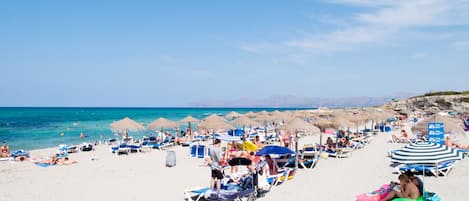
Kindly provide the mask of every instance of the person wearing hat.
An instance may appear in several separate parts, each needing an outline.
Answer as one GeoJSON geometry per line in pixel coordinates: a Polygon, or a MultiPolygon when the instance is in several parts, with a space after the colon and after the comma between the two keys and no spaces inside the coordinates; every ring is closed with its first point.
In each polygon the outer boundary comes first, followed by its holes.
{"type": "Polygon", "coordinates": [[[10,150],[6,142],[7,141],[3,141],[3,143],[1,147],[0,148],[0,158],[6,158],[10,157],[10,150]]]}

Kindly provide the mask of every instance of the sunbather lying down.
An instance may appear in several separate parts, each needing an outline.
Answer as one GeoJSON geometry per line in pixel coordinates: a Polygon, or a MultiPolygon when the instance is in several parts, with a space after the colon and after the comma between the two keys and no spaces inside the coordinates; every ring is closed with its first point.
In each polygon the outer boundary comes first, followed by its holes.
{"type": "Polygon", "coordinates": [[[69,165],[77,163],[77,161],[73,161],[71,160],[67,157],[62,158],[58,158],[57,153],[50,158],[51,159],[47,159],[37,160],[33,162],[38,163],[52,165],[69,165]]]}

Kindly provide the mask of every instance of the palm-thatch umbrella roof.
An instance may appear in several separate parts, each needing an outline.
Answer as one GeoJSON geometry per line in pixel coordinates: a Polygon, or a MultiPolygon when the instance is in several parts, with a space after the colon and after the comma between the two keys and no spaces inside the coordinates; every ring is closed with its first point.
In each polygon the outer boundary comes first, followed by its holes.
{"type": "Polygon", "coordinates": [[[246,116],[250,118],[252,118],[256,116],[257,116],[257,114],[251,111],[244,114],[244,116],[246,116]]]}
{"type": "Polygon", "coordinates": [[[196,126],[199,128],[208,129],[233,129],[234,127],[227,123],[226,122],[223,118],[216,115],[212,115],[206,118],[196,126]]]}
{"type": "Polygon", "coordinates": [[[143,130],[145,129],[144,126],[127,117],[124,118],[118,121],[116,121],[110,124],[110,127],[113,132],[117,132],[122,133],[126,131],[134,131],[132,132],[143,130]]]}
{"type": "Polygon", "coordinates": [[[232,111],[225,115],[225,119],[229,120],[233,120],[233,119],[241,116],[243,115],[236,112],[232,111]]]}
{"type": "Polygon", "coordinates": [[[292,130],[296,131],[297,130],[305,130],[307,133],[318,134],[320,133],[320,129],[317,127],[302,120],[298,118],[294,118],[287,122],[284,127],[285,130],[292,130]]]}
{"type": "Polygon", "coordinates": [[[257,127],[262,126],[261,123],[260,123],[249,118],[245,116],[242,116],[230,122],[231,125],[236,126],[250,126],[257,127]]]}
{"type": "Polygon", "coordinates": [[[444,123],[444,129],[445,133],[460,134],[464,134],[464,129],[458,119],[447,116],[443,116],[441,115],[435,114],[422,121],[418,123],[413,127],[412,128],[412,132],[415,133],[420,133],[424,135],[427,135],[428,131],[428,123],[431,122],[439,122],[444,123]]]}
{"type": "Polygon", "coordinates": [[[272,116],[271,116],[267,114],[259,114],[261,115],[257,115],[254,119],[257,121],[261,122],[265,122],[268,121],[266,122],[272,121],[272,116]]]}
{"type": "MultiPolygon", "coordinates": [[[[332,118],[331,123],[335,125],[338,128],[348,128],[354,126],[355,124],[346,118],[342,116],[334,116],[336,117],[332,118]]],[[[322,123],[324,123],[323,121],[322,123]]]]}
{"type": "Polygon", "coordinates": [[[158,119],[154,121],[149,124],[148,123],[147,129],[154,130],[165,128],[171,128],[178,127],[178,123],[167,119],[165,118],[158,118],[158,119]]]}
{"type": "Polygon", "coordinates": [[[332,122],[328,120],[322,119],[317,119],[317,120],[313,122],[313,126],[314,125],[324,131],[324,130],[329,129],[337,129],[338,127],[337,125],[332,122]]]}
{"type": "Polygon", "coordinates": [[[265,110],[258,112],[257,115],[265,115],[270,114],[266,111],[265,110]]]}
{"type": "Polygon", "coordinates": [[[200,120],[189,115],[189,116],[186,117],[180,120],[179,122],[184,123],[195,123],[200,121],[200,120]]]}
{"type": "Polygon", "coordinates": [[[287,112],[282,112],[276,111],[275,113],[275,111],[271,113],[271,120],[274,121],[285,121],[290,120],[294,117],[293,116],[291,113],[287,112]]]}

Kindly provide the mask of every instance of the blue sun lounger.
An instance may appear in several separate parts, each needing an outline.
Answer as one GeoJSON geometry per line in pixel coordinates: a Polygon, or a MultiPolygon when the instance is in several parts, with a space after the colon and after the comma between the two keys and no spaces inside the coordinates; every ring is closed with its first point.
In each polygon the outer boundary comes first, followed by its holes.
{"type": "Polygon", "coordinates": [[[428,172],[435,176],[439,176],[440,174],[444,176],[446,176],[453,168],[455,164],[455,161],[448,161],[440,163],[439,162],[438,166],[426,164],[410,164],[398,166],[395,168],[400,172],[404,172],[408,171],[415,172],[428,172]]]}
{"type": "Polygon", "coordinates": [[[204,188],[194,188],[186,190],[185,191],[184,193],[188,201],[199,201],[203,196],[204,198],[205,193],[211,189],[207,187],[204,188]]]}

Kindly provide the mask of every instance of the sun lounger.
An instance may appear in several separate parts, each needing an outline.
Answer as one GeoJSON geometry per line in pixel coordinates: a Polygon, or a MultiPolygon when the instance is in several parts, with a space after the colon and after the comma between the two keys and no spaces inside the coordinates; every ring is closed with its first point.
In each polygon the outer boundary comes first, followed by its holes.
{"type": "Polygon", "coordinates": [[[400,165],[396,167],[397,171],[400,172],[410,171],[415,172],[421,172],[430,173],[435,176],[443,175],[444,176],[448,175],[451,170],[453,169],[456,162],[454,161],[447,161],[437,165],[419,164],[414,164],[400,165]]]}
{"type": "Polygon", "coordinates": [[[23,149],[21,149],[11,152],[10,157],[14,158],[22,156],[29,158],[30,156],[29,157],[29,152],[24,151],[23,149]]]}
{"type": "Polygon", "coordinates": [[[80,147],[80,151],[85,152],[94,150],[94,148],[93,144],[87,143],[83,143],[80,147]]]}
{"type": "Polygon", "coordinates": [[[120,144],[120,145],[115,147],[111,147],[111,152],[117,155],[124,154],[129,154],[130,152],[130,148],[126,146],[128,145],[126,144],[120,144]]]}
{"type": "Polygon", "coordinates": [[[185,190],[184,193],[188,201],[199,201],[205,194],[211,188],[205,187],[199,187],[197,188],[193,188],[185,190]]]}
{"type": "Polygon", "coordinates": [[[330,150],[324,151],[330,156],[328,157],[342,158],[346,158],[350,157],[353,150],[346,148],[342,148],[338,149],[336,151],[330,150]]]}

